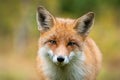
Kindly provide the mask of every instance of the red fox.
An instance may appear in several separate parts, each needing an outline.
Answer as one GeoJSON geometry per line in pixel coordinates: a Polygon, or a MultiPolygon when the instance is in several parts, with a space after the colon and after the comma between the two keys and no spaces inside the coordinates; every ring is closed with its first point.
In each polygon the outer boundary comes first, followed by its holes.
{"type": "Polygon", "coordinates": [[[47,11],[48,10],[41,6],[40,5],[37,9],[37,19],[38,29],[40,32],[39,44],[39,48],[37,58],[37,70],[39,74],[40,80],[96,80],[96,76],[97,76],[101,67],[101,59],[102,61],[101,53],[94,41],[90,38],[89,39],[88,35],[92,27],[92,25],[94,21],[94,14],[93,12],[89,12],[86,14],[77,19],[69,19],[57,18],[51,15],[51,13],[47,11]]]}

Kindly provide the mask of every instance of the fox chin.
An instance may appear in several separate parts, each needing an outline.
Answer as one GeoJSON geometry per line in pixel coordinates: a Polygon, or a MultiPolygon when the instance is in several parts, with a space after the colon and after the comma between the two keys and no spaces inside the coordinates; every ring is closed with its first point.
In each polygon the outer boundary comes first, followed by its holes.
{"type": "Polygon", "coordinates": [[[48,10],[41,6],[40,5],[37,9],[37,13],[36,17],[37,19],[38,29],[40,32],[40,36],[38,44],[39,45],[37,59],[37,67],[38,75],[40,80],[96,80],[96,79],[101,67],[102,58],[101,53],[99,49],[95,43],[88,35],[92,27],[92,25],[94,22],[94,14],[93,12],[89,12],[77,19],[67,19],[54,17],[48,10]]]}

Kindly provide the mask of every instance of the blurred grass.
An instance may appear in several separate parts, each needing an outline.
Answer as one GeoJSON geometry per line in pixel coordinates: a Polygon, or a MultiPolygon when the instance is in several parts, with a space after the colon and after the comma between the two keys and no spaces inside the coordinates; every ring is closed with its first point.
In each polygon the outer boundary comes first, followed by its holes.
{"type": "Polygon", "coordinates": [[[112,0],[108,1],[94,0],[92,0],[96,2],[89,2],[88,0],[84,0],[78,1],[80,0],[74,0],[73,3],[74,5],[69,6],[71,0],[64,3],[64,1],[62,0],[61,1],[51,0],[50,1],[46,0],[23,1],[19,0],[4,1],[0,0],[0,11],[1,9],[0,16],[0,64],[0,80],[38,80],[38,76],[37,75],[35,65],[36,67],[35,57],[36,59],[37,52],[39,33],[37,29],[36,18],[35,20],[36,10],[37,6],[41,4],[47,7],[51,13],[57,15],[67,17],[75,18],[80,16],[84,13],[91,10],[95,12],[96,13],[95,17],[95,23],[91,32],[90,35],[95,41],[98,45],[100,49],[103,54],[103,66],[99,76],[97,80],[120,80],[120,51],[119,53],[120,45],[120,19],[119,12],[120,14],[119,7],[120,6],[115,4],[119,2],[119,0],[114,0],[113,4],[112,5],[112,0]],[[81,1],[81,5],[77,4],[75,3],[80,3],[81,1]],[[83,11],[81,7],[85,7],[83,11]],[[87,3],[92,4],[91,8],[89,4],[87,3]],[[68,13],[67,11],[66,9],[68,9],[68,13]]]}
{"type": "MultiPolygon", "coordinates": [[[[34,42],[33,41],[31,45],[30,43],[32,42],[27,42],[29,43],[27,47],[26,45],[26,49],[23,51],[18,51],[13,48],[11,48],[11,50],[6,51],[5,55],[4,53],[1,54],[0,59],[0,80],[39,80],[37,79],[36,66],[36,60],[35,58],[37,54],[36,50],[37,46],[34,44],[36,44],[35,41],[34,42]]],[[[9,46],[9,43],[8,44],[9,46]]]]}

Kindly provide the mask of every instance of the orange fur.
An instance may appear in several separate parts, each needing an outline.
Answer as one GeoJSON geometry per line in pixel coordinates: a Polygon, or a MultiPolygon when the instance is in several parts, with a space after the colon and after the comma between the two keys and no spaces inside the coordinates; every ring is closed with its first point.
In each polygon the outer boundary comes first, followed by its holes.
{"type": "MultiPolygon", "coordinates": [[[[73,29],[76,25],[76,20],[68,19],[55,18],[54,20],[54,24],[52,28],[49,30],[45,32],[41,32],[40,38],[39,41],[39,49],[40,49],[45,46],[49,47],[53,52],[55,55],[59,55],[68,56],[70,55],[70,52],[74,51],[72,50],[79,51],[83,51],[85,56],[86,57],[84,63],[83,61],[84,67],[84,68],[88,70],[88,74],[85,75],[83,79],[79,79],[82,80],[95,80],[101,67],[101,54],[97,46],[94,41],[90,38],[89,37],[85,37],[77,33],[77,31],[73,29]],[[69,41],[77,42],[76,43],[80,46],[67,46],[67,45],[69,41]],[[51,40],[56,40],[57,42],[56,44],[52,44],[49,42],[48,41],[51,40]],[[89,71],[90,69],[90,73],[89,71]]],[[[37,58],[37,69],[39,74],[40,80],[52,80],[51,76],[46,75],[45,71],[44,71],[43,67],[47,67],[43,65],[47,65],[46,61],[38,55],[37,58]]],[[[51,72],[51,75],[55,73],[57,72],[53,72],[52,74],[51,72]]],[[[67,67],[69,67],[69,64],[67,64],[67,67]]],[[[61,80],[59,79],[53,79],[56,80],[61,80]]],[[[55,65],[58,67],[60,66],[55,65]]],[[[78,64],[80,67],[79,63],[78,64]]],[[[60,75],[62,75],[61,73],[60,75]]],[[[71,80],[70,78],[69,80],[71,80]]],[[[48,66],[49,68],[49,65],[48,66]]],[[[74,66],[73,67],[74,69],[74,66]]],[[[49,69],[48,70],[49,72],[49,69]]]]}

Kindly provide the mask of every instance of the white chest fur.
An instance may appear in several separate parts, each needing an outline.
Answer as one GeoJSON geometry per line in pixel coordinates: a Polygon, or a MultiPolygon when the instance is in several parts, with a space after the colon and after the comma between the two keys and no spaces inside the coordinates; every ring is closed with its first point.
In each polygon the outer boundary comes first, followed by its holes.
{"type": "Polygon", "coordinates": [[[50,80],[86,80],[85,77],[88,73],[89,75],[89,71],[85,68],[83,64],[80,65],[76,64],[69,64],[64,67],[60,67],[56,65],[47,64],[49,65],[45,64],[43,68],[44,71],[47,77],[48,75],[49,79],[50,80]]]}
{"type": "Polygon", "coordinates": [[[48,53],[43,51],[48,51],[46,50],[42,50],[41,52],[41,49],[39,53],[38,51],[39,58],[40,57],[44,62],[45,63],[40,65],[40,69],[42,69],[45,75],[46,76],[47,76],[49,80],[86,80],[86,79],[85,77],[91,73],[90,67],[89,67],[84,64],[85,56],[84,57],[83,53],[78,53],[77,55],[73,55],[73,57],[71,61],[67,64],[65,66],[61,66],[54,64],[51,60],[50,56],[46,56],[40,53],[40,52],[44,53],[48,53]]]}

